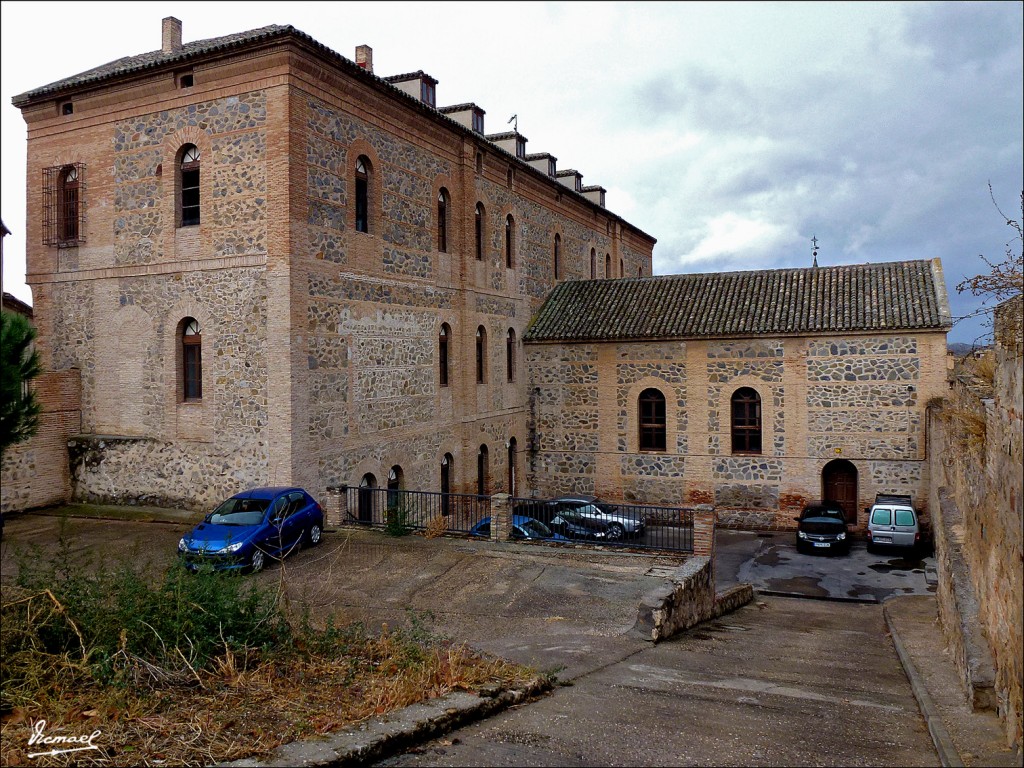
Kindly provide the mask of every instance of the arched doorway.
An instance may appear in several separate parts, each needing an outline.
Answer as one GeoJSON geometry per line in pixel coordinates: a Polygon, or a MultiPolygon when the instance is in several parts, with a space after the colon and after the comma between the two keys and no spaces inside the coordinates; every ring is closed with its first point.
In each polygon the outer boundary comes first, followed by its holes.
{"type": "Polygon", "coordinates": [[[844,459],[837,459],[828,463],[822,470],[822,497],[824,501],[834,501],[841,504],[846,514],[846,518],[849,523],[856,523],[857,517],[858,489],[858,473],[854,463],[844,459]]]}
{"type": "Polygon", "coordinates": [[[440,484],[441,494],[441,510],[443,515],[448,515],[450,511],[451,475],[453,462],[454,460],[451,454],[446,453],[443,458],[441,464],[440,484]]]}
{"type": "Polygon", "coordinates": [[[517,474],[516,470],[517,456],[517,441],[515,437],[511,437],[508,443],[507,455],[508,471],[508,495],[515,497],[517,492],[517,474]]]}
{"type": "Polygon", "coordinates": [[[387,483],[387,507],[389,511],[394,509],[401,503],[401,496],[400,491],[404,489],[404,473],[402,469],[399,465],[395,465],[389,471],[387,483]]]}
{"type": "Polygon", "coordinates": [[[361,480],[358,493],[358,522],[366,524],[371,524],[373,520],[374,491],[377,487],[377,481],[375,477],[372,473],[366,473],[361,480]]]}

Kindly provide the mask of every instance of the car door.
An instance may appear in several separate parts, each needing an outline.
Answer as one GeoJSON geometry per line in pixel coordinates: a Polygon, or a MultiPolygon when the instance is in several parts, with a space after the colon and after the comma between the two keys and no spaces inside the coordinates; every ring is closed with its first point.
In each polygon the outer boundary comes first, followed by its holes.
{"type": "Polygon", "coordinates": [[[268,523],[269,529],[266,541],[266,550],[273,555],[278,555],[285,547],[285,524],[289,507],[289,499],[287,494],[283,494],[274,500],[268,512],[268,523]]]}
{"type": "Polygon", "coordinates": [[[872,510],[869,522],[869,526],[872,536],[872,541],[877,544],[893,544],[893,530],[894,532],[892,509],[888,507],[883,507],[875,506],[872,510]]]}
{"type": "Polygon", "coordinates": [[[893,544],[904,547],[913,547],[917,539],[918,524],[913,510],[905,507],[895,507],[893,510],[893,544]]]}
{"type": "Polygon", "coordinates": [[[300,540],[307,526],[306,517],[308,511],[303,492],[293,490],[287,497],[288,501],[284,513],[284,518],[282,526],[282,543],[286,551],[295,546],[300,540]]]}

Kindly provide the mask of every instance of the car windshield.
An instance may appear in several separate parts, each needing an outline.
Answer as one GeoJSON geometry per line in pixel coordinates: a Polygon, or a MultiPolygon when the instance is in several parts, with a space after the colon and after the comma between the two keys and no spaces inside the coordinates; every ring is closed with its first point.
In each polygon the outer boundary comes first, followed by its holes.
{"type": "Polygon", "coordinates": [[[594,505],[602,512],[610,515],[617,514],[621,514],[621,510],[616,506],[612,504],[598,502],[594,505]]]}
{"type": "Polygon", "coordinates": [[[530,519],[521,523],[520,527],[526,534],[530,538],[549,538],[553,535],[551,530],[542,523],[534,519],[530,519]]]}
{"type": "Polygon", "coordinates": [[[209,516],[208,522],[217,525],[249,526],[260,524],[269,505],[269,500],[263,499],[245,499],[231,498],[219,505],[209,516]]]}
{"type": "Polygon", "coordinates": [[[830,518],[842,521],[846,520],[842,511],[829,508],[819,507],[815,508],[809,508],[804,511],[803,518],[830,518]]]}
{"type": "Polygon", "coordinates": [[[911,526],[915,525],[914,513],[911,509],[903,508],[897,508],[894,510],[895,514],[895,525],[900,526],[911,526]]]}

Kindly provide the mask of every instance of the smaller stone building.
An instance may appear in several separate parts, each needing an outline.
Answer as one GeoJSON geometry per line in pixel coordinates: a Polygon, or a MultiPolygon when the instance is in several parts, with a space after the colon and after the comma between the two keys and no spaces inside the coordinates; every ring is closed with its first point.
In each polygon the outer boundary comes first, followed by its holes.
{"type": "Polygon", "coordinates": [[[626,502],[670,505],[715,504],[720,523],[759,527],[789,527],[804,502],[821,497],[842,502],[851,522],[864,527],[864,510],[878,492],[909,493],[923,510],[928,496],[925,431],[925,404],[946,392],[946,332],[952,326],[941,266],[938,259],[837,267],[681,275],[611,281],[574,281],[557,285],[524,335],[530,391],[530,462],[528,484],[541,495],[584,492],[626,502]]]}

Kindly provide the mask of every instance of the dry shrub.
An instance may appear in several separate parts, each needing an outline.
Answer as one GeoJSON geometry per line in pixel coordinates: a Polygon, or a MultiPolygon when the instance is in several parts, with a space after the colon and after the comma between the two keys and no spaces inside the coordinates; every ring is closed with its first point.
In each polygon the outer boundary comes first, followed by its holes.
{"type": "Polygon", "coordinates": [[[425,538],[436,538],[445,535],[448,529],[447,521],[447,517],[441,514],[437,514],[429,519],[425,528],[424,533],[425,538]]]}

